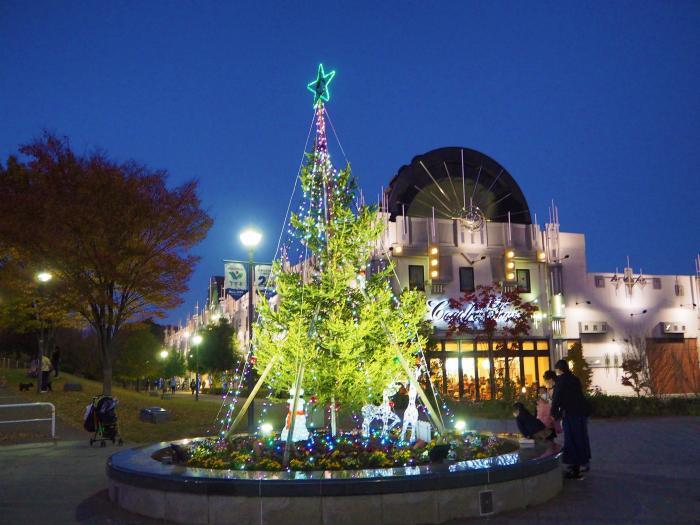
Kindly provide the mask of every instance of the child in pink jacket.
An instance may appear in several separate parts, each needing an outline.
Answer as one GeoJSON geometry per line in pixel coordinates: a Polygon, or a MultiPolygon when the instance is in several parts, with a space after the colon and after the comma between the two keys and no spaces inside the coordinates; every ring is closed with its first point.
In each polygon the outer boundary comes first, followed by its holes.
{"type": "Polygon", "coordinates": [[[562,428],[560,422],[556,421],[551,415],[551,405],[547,389],[547,388],[543,386],[538,388],[537,413],[537,417],[546,427],[554,430],[558,434],[562,433],[562,428]]]}

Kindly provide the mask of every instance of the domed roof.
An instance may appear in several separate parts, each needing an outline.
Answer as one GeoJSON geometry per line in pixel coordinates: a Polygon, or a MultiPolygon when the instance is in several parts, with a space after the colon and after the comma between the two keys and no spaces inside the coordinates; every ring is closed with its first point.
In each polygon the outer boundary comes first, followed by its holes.
{"type": "Polygon", "coordinates": [[[496,161],[484,154],[473,149],[458,147],[446,147],[433,150],[413,158],[410,164],[402,166],[392,180],[385,193],[392,220],[405,211],[406,215],[416,217],[433,217],[447,219],[463,219],[475,211],[489,221],[506,222],[509,211],[511,223],[531,224],[531,214],[526,200],[520,188],[511,175],[496,161]]]}

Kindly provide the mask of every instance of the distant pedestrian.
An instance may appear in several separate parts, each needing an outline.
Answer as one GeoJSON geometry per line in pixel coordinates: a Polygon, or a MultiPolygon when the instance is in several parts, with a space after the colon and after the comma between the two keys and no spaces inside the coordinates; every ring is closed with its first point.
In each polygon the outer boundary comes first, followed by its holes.
{"type": "Polygon", "coordinates": [[[49,390],[52,390],[51,385],[50,378],[50,374],[52,369],[52,365],[51,361],[48,356],[42,356],[39,380],[41,385],[40,390],[41,393],[45,393],[49,390]]]}
{"type": "Polygon", "coordinates": [[[572,479],[582,479],[581,471],[588,471],[591,454],[588,433],[588,418],[590,414],[590,406],[584,395],[580,380],[570,371],[568,361],[561,359],[555,365],[556,380],[552,402],[551,415],[557,420],[562,420],[564,434],[563,463],[569,465],[566,477],[572,479]]]}
{"type": "Polygon", "coordinates": [[[170,385],[171,393],[174,394],[176,390],[177,386],[177,380],[175,376],[173,376],[170,381],[170,385]]]}
{"type": "Polygon", "coordinates": [[[194,379],[191,379],[190,384],[191,395],[194,395],[196,390],[196,384],[194,379]]]}
{"type": "Polygon", "coordinates": [[[58,377],[59,373],[60,357],[60,346],[56,345],[53,353],[51,359],[52,364],[54,371],[54,377],[58,377]]]}

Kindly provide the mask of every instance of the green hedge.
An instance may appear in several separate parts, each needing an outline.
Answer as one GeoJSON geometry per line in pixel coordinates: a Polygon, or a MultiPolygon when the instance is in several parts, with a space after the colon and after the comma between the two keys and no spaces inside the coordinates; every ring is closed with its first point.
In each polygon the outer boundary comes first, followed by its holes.
{"type": "MultiPolygon", "coordinates": [[[[592,407],[592,417],[599,418],[653,416],[700,416],[700,397],[680,397],[666,398],[644,397],[639,398],[597,394],[588,397],[592,407]]],[[[454,414],[456,418],[474,418],[505,419],[512,418],[512,405],[515,400],[522,401],[531,412],[535,414],[535,401],[531,398],[522,397],[512,400],[487,400],[478,402],[472,401],[448,401],[449,411],[454,414]]]]}
{"type": "Polygon", "coordinates": [[[700,416],[700,397],[676,397],[668,398],[646,397],[628,397],[597,394],[589,397],[592,405],[593,417],[604,418],[638,416],[700,416]]]}

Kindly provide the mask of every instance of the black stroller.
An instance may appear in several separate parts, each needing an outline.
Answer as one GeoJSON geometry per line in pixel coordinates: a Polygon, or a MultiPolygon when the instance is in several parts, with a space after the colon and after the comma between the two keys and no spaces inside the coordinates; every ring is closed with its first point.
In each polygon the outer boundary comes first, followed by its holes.
{"type": "Polygon", "coordinates": [[[123,441],[119,433],[118,424],[118,420],[116,412],[117,400],[110,396],[104,396],[100,395],[95,397],[90,405],[86,407],[84,422],[84,429],[89,432],[94,432],[94,436],[90,440],[90,446],[99,441],[101,447],[105,447],[107,439],[122,446],[123,441]]]}

